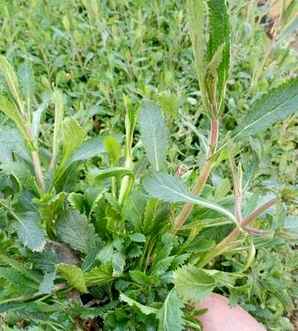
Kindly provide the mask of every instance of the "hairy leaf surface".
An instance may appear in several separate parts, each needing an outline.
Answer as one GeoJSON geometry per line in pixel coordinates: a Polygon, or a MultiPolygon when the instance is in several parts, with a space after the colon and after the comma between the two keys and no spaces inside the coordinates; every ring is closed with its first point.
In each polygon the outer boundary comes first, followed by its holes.
{"type": "Polygon", "coordinates": [[[259,133],[272,126],[277,122],[285,119],[298,111],[298,78],[295,78],[284,83],[278,87],[273,89],[256,101],[243,119],[242,125],[235,131],[236,137],[245,137],[259,133]]]}
{"type": "Polygon", "coordinates": [[[146,191],[152,196],[168,202],[179,202],[190,203],[198,205],[202,207],[211,209],[216,211],[226,216],[232,220],[236,223],[237,222],[233,214],[229,211],[217,204],[195,196],[188,192],[184,184],[180,178],[163,173],[154,173],[154,174],[145,178],[143,183],[146,191]]]}
{"type": "Polygon", "coordinates": [[[172,289],[168,295],[159,313],[159,331],[182,331],[184,323],[183,318],[183,313],[182,309],[184,306],[180,298],[179,298],[175,289],[172,289]]]}
{"type": "Polygon", "coordinates": [[[180,295],[186,300],[200,301],[205,297],[211,293],[216,285],[215,279],[203,270],[190,265],[179,268],[174,274],[174,281],[177,292],[180,295]]]}
{"type": "Polygon", "coordinates": [[[140,115],[140,124],[141,138],[145,148],[147,156],[152,166],[155,171],[159,171],[163,169],[166,159],[166,155],[168,147],[168,131],[166,127],[165,121],[162,115],[160,108],[152,102],[144,102],[140,115]]]}
{"type": "Polygon", "coordinates": [[[90,241],[94,241],[96,237],[94,227],[91,223],[89,223],[85,215],[81,215],[78,211],[74,210],[67,210],[59,219],[57,225],[57,234],[60,239],[64,242],[68,244],[74,249],[86,254],[87,254],[90,247],[90,241]]]}
{"type": "Polygon", "coordinates": [[[24,213],[18,216],[17,233],[19,238],[23,243],[27,247],[33,251],[37,251],[39,252],[43,250],[46,242],[44,232],[41,227],[39,217],[37,213],[29,212],[24,213]]]}

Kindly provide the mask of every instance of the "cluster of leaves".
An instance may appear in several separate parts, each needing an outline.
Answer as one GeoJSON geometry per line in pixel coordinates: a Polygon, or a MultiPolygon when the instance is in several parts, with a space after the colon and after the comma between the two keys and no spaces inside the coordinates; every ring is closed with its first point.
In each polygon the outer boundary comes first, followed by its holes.
{"type": "MultiPolygon", "coordinates": [[[[23,8],[29,14],[15,33],[38,30],[34,25],[44,16],[42,33],[30,38],[32,45],[18,45],[19,49],[14,49],[14,36],[7,34],[7,55],[13,57],[27,54],[17,74],[5,57],[0,57],[0,68],[3,79],[0,109],[10,120],[1,130],[1,170],[0,277],[3,285],[0,291],[0,310],[5,330],[81,330],[91,328],[109,330],[142,330],[178,331],[188,328],[200,331],[201,327],[196,318],[199,313],[192,304],[214,291],[229,294],[232,302],[240,302],[271,330],[292,330],[285,313],[292,309],[297,290],[293,273],[297,270],[297,253],[290,248],[289,241],[296,241],[297,227],[292,206],[297,200],[296,182],[266,183],[272,178],[265,161],[274,157],[279,160],[280,151],[273,152],[274,139],[253,158],[249,152],[271,127],[283,119],[286,127],[298,107],[298,79],[294,78],[278,84],[256,100],[242,118],[234,113],[232,100],[238,97],[234,89],[238,83],[240,89],[247,84],[245,76],[235,75],[237,82],[229,86],[231,35],[232,29],[225,1],[208,1],[188,0],[187,14],[200,90],[198,94],[191,66],[189,41],[183,30],[184,8],[172,1],[166,1],[163,6],[154,1],[143,14],[144,1],[113,1],[99,5],[97,1],[81,1],[80,5],[65,4],[66,13],[59,27],[60,15],[57,3],[32,1],[23,8]],[[175,130],[173,110],[178,108],[178,97],[183,87],[191,85],[190,97],[180,104],[187,116],[196,116],[190,106],[200,102],[204,126],[211,122],[208,142],[205,133],[198,132],[203,157],[197,174],[196,166],[181,176],[177,163],[197,163],[196,149],[183,146],[184,128],[175,138],[180,148],[170,146],[169,130],[175,130]],[[219,131],[228,104],[237,124],[225,135],[225,126],[219,131]],[[103,128],[91,127],[84,118],[101,115],[103,128]],[[130,26],[125,18],[126,7],[135,11],[130,26]],[[140,97],[156,101],[142,101],[141,112],[137,111],[140,97]],[[171,31],[167,40],[156,31],[171,31]],[[174,18],[170,25],[166,18],[169,11],[174,18]],[[145,26],[152,23],[157,28],[148,31],[145,26]],[[125,125],[117,123],[125,112],[125,125]],[[124,130],[124,134],[115,133],[114,126],[124,130]],[[33,54],[24,51],[24,47],[33,47],[33,54]],[[34,78],[32,66],[37,70],[39,78],[34,78]],[[140,133],[140,139],[134,134],[137,127],[140,133]],[[103,60],[100,66],[96,58],[102,56],[103,60]],[[65,89],[68,99],[60,92],[65,89]],[[121,112],[117,114],[119,99],[121,112]],[[253,220],[255,228],[248,227],[253,220]],[[180,156],[191,151],[185,158],[180,156]],[[53,38],[55,47],[50,47],[53,38]]],[[[260,72],[253,74],[250,94],[241,94],[244,106],[259,87],[258,81],[260,72]]],[[[11,29],[10,13],[16,3],[2,4],[5,13],[3,29],[11,29]]]]}

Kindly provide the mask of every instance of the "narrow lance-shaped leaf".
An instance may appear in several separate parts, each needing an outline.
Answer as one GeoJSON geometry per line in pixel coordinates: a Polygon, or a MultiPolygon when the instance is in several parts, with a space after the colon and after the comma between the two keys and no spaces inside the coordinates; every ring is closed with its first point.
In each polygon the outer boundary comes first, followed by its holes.
{"type": "Polygon", "coordinates": [[[115,166],[118,162],[121,156],[121,146],[116,137],[109,135],[111,136],[106,136],[103,140],[103,142],[104,148],[107,153],[108,154],[111,166],[115,166]]]}
{"type": "Polygon", "coordinates": [[[38,107],[33,113],[32,116],[32,124],[31,126],[32,136],[34,140],[36,145],[37,145],[40,131],[40,128],[42,116],[44,112],[47,108],[49,103],[49,98],[46,96],[38,107]]]}
{"type": "Polygon", "coordinates": [[[133,172],[130,170],[124,167],[113,167],[111,168],[103,169],[98,172],[95,178],[96,180],[100,180],[111,177],[116,177],[120,178],[124,176],[128,176],[133,177],[133,172]]]}
{"type": "Polygon", "coordinates": [[[0,111],[1,111],[9,118],[13,121],[23,137],[26,142],[28,146],[31,150],[33,149],[33,145],[32,140],[25,123],[24,119],[18,109],[14,102],[10,101],[7,97],[3,96],[0,96],[0,111]]]}
{"type": "Polygon", "coordinates": [[[160,108],[152,102],[145,102],[141,110],[140,117],[140,124],[141,138],[145,148],[147,156],[152,166],[155,171],[159,171],[163,169],[166,160],[166,156],[168,145],[168,131],[166,127],[165,121],[162,115],[160,108]]]}
{"type": "Polygon", "coordinates": [[[120,300],[127,303],[130,306],[134,306],[140,310],[143,314],[148,315],[152,314],[156,314],[158,313],[158,309],[143,305],[131,298],[122,293],[120,295],[120,300]]]}
{"type": "Polygon", "coordinates": [[[90,158],[98,156],[104,152],[104,148],[101,137],[94,137],[87,140],[81,145],[80,145],[78,149],[76,149],[67,163],[68,166],[75,162],[80,161],[82,161],[90,159],[90,158]]]}
{"type": "Polygon", "coordinates": [[[278,87],[271,90],[254,103],[242,121],[243,124],[238,127],[235,132],[235,137],[245,137],[259,133],[272,126],[277,122],[285,119],[298,111],[298,78],[295,78],[284,83],[278,87]]]}
{"type": "Polygon", "coordinates": [[[175,289],[172,289],[168,295],[159,313],[159,326],[158,331],[180,331],[184,330],[183,325],[184,327],[183,313],[182,309],[184,305],[183,304],[180,298],[179,298],[175,289]]]}
{"type": "Polygon", "coordinates": [[[229,18],[227,10],[227,5],[225,0],[188,0],[187,4],[188,14],[188,18],[194,54],[202,98],[203,104],[206,110],[216,112],[222,109],[223,102],[225,94],[225,88],[228,77],[230,58],[230,35],[229,18]]]}
{"type": "Polygon", "coordinates": [[[72,163],[71,158],[80,147],[83,143],[86,136],[86,132],[79,124],[75,119],[71,118],[66,118],[63,124],[63,138],[62,142],[63,150],[63,157],[61,163],[57,168],[55,174],[55,181],[57,184],[63,176],[68,166],[72,163]]]}
{"type": "Polygon", "coordinates": [[[218,103],[221,104],[224,97],[225,86],[228,76],[230,60],[230,35],[229,18],[227,10],[227,5],[225,0],[207,0],[208,8],[208,30],[209,34],[208,47],[208,63],[212,60],[220,48],[222,48],[221,62],[217,70],[217,87],[218,103]]]}
{"type": "Polygon", "coordinates": [[[23,93],[24,97],[26,101],[26,107],[28,114],[31,114],[32,110],[31,108],[32,104],[32,98],[33,100],[35,86],[33,70],[31,64],[29,63],[24,63],[19,67],[18,72],[18,74],[21,86],[21,89],[23,93]]]}
{"type": "Polygon", "coordinates": [[[202,91],[204,99],[206,92],[205,83],[205,79],[207,63],[207,35],[206,31],[207,17],[207,9],[205,0],[188,0],[187,3],[188,20],[194,53],[196,68],[198,76],[200,87],[202,91]]]}
{"type": "Polygon", "coordinates": [[[188,192],[184,184],[180,178],[169,175],[165,173],[156,173],[152,175],[145,178],[143,183],[146,191],[152,196],[168,202],[181,202],[195,204],[205,208],[211,209],[216,211],[226,216],[230,219],[237,224],[237,222],[234,215],[229,211],[217,204],[195,196],[188,192]]]}
{"type": "Polygon", "coordinates": [[[4,77],[10,91],[10,92],[19,108],[19,109],[24,116],[24,107],[23,102],[20,91],[18,80],[15,72],[12,66],[11,65],[4,56],[0,56],[0,71],[1,73],[4,77]]]}
{"type": "Polygon", "coordinates": [[[292,19],[292,20],[282,31],[278,37],[277,42],[278,43],[280,43],[286,40],[287,41],[289,42],[291,39],[291,35],[295,36],[296,31],[297,33],[298,27],[298,15],[292,19]]]}
{"type": "Polygon", "coordinates": [[[72,118],[68,118],[64,121],[63,126],[63,157],[62,164],[65,165],[66,163],[70,158],[76,149],[80,147],[83,142],[86,136],[86,134],[85,130],[81,127],[77,121],[72,118]]]}
{"type": "Polygon", "coordinates": [[[64,109],[64,105],[63,94],[58,90],[56,90],[53,95],[53,99],[55,107],[55,120],[54,124],[53,143],[53,147],[51,164],[51,168],[53,168],[56,164],[57,159],[59,151],[60,142],[63,135],[63,123],[64,109]]]}

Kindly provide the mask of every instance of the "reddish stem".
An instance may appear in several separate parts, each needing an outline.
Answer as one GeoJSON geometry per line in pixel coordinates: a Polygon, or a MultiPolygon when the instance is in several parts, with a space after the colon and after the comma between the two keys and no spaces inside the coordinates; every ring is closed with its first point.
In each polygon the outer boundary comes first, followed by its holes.
{"type": "MultiPolygon", "coordinates": [[[[193,188],[192,192],[195,196],[201,193],[209,177],[212,168],[213,162],[212,157],[216,150],[218,141],[219,129],[219,123],[217,118],[212,117],[210,127],[209,143],[208,154],[207,158],[201,170],[200,175],[197,180],[193,188]]],[[[183,207],[179,214],[176,218],[174,226],[174,233],[178,232],[184,224],[190,215],[192,211],[193,205],[190,203],[186,203],[183,207]]]]}
{"type": "MultiPolygon", "coordinates": [[[[239,227],[235,227],[233,231],[225,238],[220,242],[217,245],[210,253],[206,255],[204,259],[199,263],[200,267],[204,266],[212,259],[226,251],[230,246],[233,241],[239,236],[241,232],[239,227]]],[[[244,228],[253,221],[260,215],[271,207],[278,202],[278,198],[274,198],[262,205],[257,208],[241,222],[241,227],[244,228]]]]}

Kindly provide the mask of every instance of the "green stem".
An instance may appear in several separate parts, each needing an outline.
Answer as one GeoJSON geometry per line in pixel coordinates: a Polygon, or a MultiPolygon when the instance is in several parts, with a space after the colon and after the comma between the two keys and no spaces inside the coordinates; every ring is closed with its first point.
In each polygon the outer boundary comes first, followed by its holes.
{"type": "Polygon", "coordinates": [[[44,178],[41,165],[39,154],[37,150],[32,150],[31,154],[32,158],[32,161],[34,170],[38,185],[41,190],[41,191],[45,191],[45,185],[44,178]]]}
{"type": "MultiPolygon", "coordinates": [[[[237,238],[240,235],[241,231],[239,227],[235,227],[233,231],[225,238],[220,242],[217,245],[217,246],[208,253],[205,256],[199,263],[199,267],[203,267],[211,261],[211,260],[225,252],[234,242],[237,238]]],[[[260,215],[268,209],[278,202],[278,198],[273,198],[264,204],[260,206],[257,208],[241,222],[241,228],[245,228],[246,226],[252,222],[260,215]]]]}
{"type": "MultiPolygon", "coordinates": [[[[131,115],[130,110],[129,112],[128,107],[126,104],[126,116],[125,120],[126,134],[126,145],[125,154],[126,158],[125,163],[125,167],[130,170],[134,169],[133,168],[133,156],[132,152],[133,136],[136,123],[136,117],[132,116],[131,115]]],[[[124,176],[121,183],[119,195],[119,204],[121,205],[129,193],[131,189],[133,179],[129,176],[124,176]]]]}
{"type": "MultiPolygon", "coordinates": [[[[218,119],[212,116],[211,122],[209,140],[209,149],[207,159],[204,164],[201,170],[200,175],[197,180],[193,188],[192,192],[195,196],[202,192],[206,184],[210,174],[214,161],[212,157],[216,151],[218,141],[219,127],[218,119]]],[[[178,232],[187,220],[191,213],[194,205],[190,203],[186,203],[179,214],[176,218],[174,224],[174,233],[178,232]]]]}

